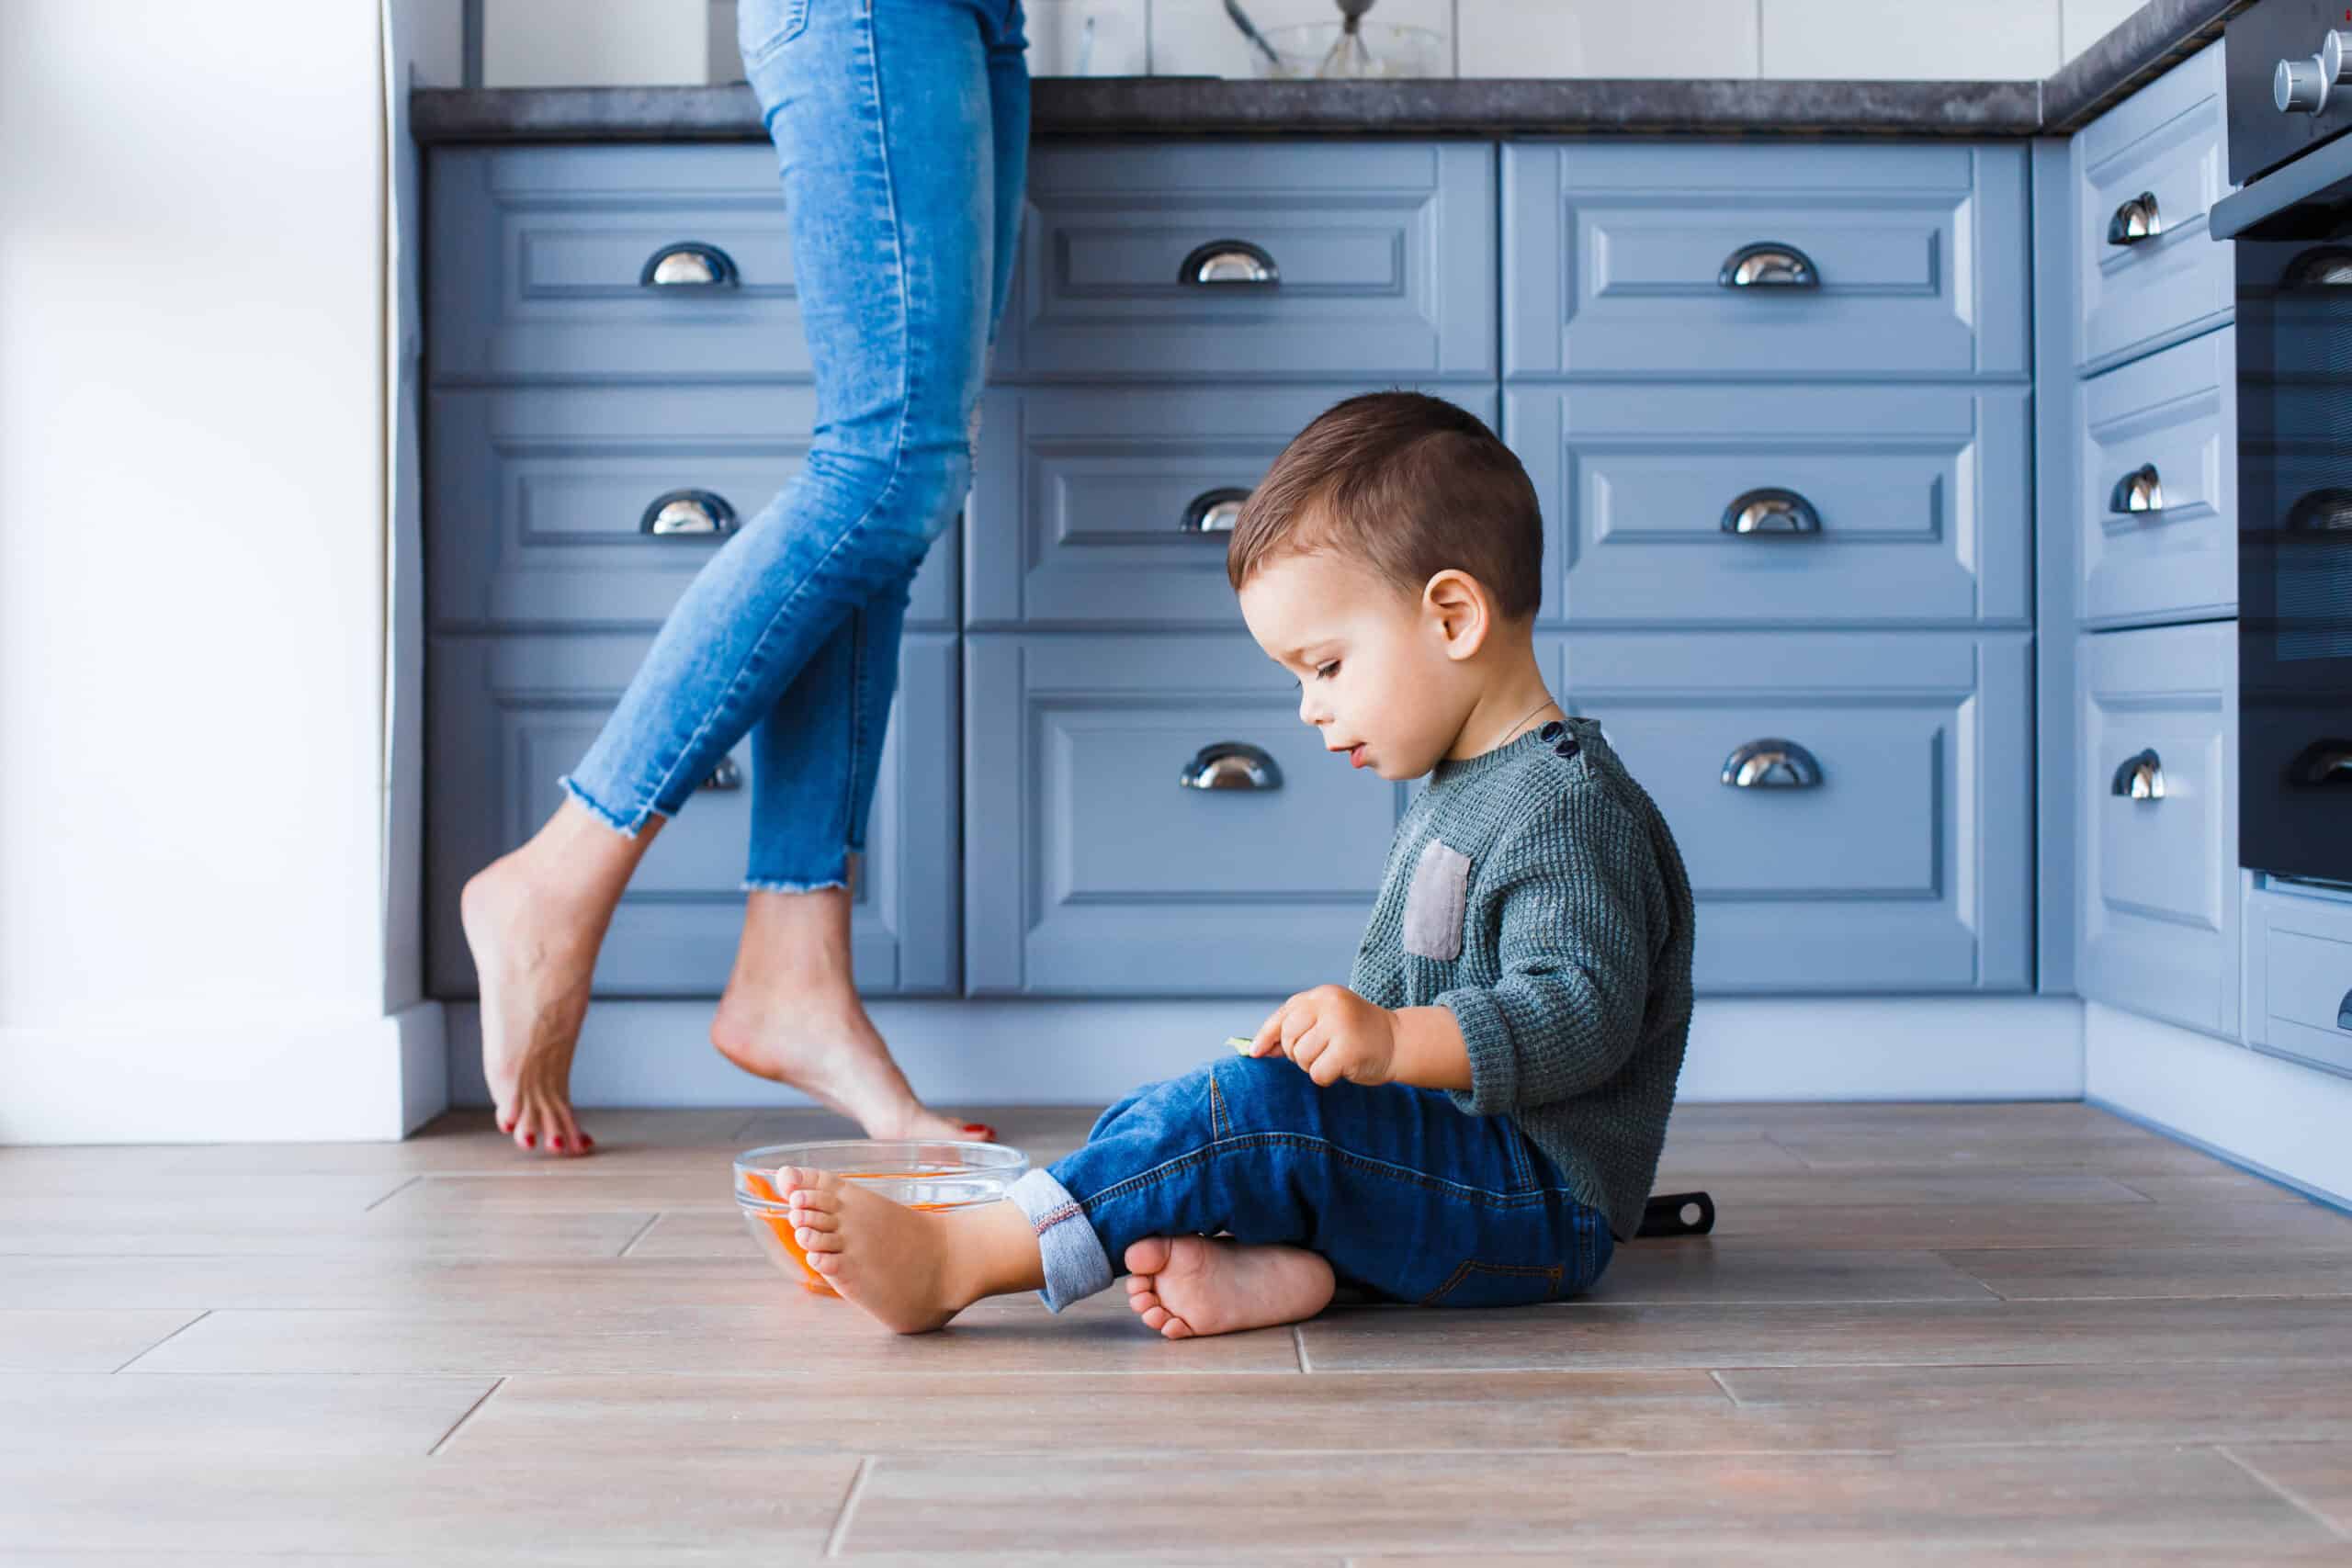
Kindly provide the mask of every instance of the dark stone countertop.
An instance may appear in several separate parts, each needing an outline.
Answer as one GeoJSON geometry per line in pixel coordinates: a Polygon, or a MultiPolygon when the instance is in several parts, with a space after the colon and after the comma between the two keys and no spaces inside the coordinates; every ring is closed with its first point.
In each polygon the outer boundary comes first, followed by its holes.
{"type": "MultiPolygon", "coordinates": [[[[2224,20],[2253,0],[2153,0],[2044,81],[1863,81],[1625,79],[1482,80],[1440,78],[1385,82],[1269,82],[1176,77],[1035,79],[1032,127],[1038,136],[1505,136],[1557,134],[1878,135],[1976,138],[2067,134],[2220,35],[2224,20]]],[[[750,88],[721,86],[420,89],[411,96],[413,134],[424,143],[763,140],[764,131],[750,88]]]]}

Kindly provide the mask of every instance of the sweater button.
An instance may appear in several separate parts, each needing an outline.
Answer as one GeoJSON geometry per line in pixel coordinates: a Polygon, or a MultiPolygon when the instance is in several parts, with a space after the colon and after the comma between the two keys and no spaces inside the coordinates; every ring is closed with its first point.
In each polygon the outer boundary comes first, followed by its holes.
{"type": "Polygon", "coordinates": [[[1566,727],[1559,721],[1549,721],[1539,731],[1540,739],[1547,743],[1558,741],[1566,732],[1566,727]]]}

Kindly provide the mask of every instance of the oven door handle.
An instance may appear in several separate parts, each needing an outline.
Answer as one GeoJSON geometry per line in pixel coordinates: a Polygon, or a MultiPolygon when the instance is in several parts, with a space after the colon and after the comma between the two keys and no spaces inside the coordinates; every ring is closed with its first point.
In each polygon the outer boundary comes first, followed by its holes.
{"type": "Polygon", "coordinates": [[[2299,156],[2212,205],[2208,219],[2209,236],[2217,242],[2243,238],[2269,241],[2322,240],[2333,237],[2334,224],[2329,216],[2335,197],[2313,203],[2312,198],[2352,181],[2352,137],[2339,136],[2299,156]]]}

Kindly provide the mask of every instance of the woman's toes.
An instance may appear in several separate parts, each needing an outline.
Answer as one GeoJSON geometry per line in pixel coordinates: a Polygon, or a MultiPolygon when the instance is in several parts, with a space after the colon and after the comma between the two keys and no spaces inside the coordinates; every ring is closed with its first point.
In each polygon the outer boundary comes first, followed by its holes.
{"type": "Polygon", "coordinates": [[[1124,1261],[1128,1273],[1135,1275],[1156,1275],[1166,1268],[1172,1251],[1172,1242],[1163,1235],[1144,1238],[1131,1245],[1125,1254],[1124,1261]]]}

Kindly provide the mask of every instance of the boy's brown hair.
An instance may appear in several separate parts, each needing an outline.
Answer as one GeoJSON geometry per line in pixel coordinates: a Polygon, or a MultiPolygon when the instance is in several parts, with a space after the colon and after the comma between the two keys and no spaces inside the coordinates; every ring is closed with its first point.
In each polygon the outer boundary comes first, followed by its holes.
{"type": "Polygon", "coordinates": [[[1542,518],[1535,490],[1515,455],[1476,415],[1440,399],[1404,390],[1348,398],[1312,421],[1285,448],[1247,502],[1227,545],[1228,577],[1237,592],[1271,561],[1292,553],[1328,551],[1355,558],[1415,598],[1436,572],[1451,569],[1465,571],[1488,590],[1504,617],[1517,621],[1535,615],[1542,592],[1542,518]]]}

